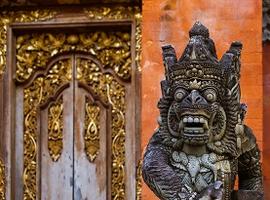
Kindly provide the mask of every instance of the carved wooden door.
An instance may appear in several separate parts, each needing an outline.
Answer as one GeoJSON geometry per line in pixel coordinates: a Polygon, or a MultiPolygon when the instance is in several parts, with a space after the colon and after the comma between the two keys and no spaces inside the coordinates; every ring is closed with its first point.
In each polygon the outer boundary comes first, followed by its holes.
{"type": "Polygon", "coordinates": [[[59,10],[23,11],[18,11],[13,19],[14,12],[6,12],[5,30],[7,47],[4,52],[8,54],[3,62],[0,52],[0,63],[6,62],[6,71],[0,81],[0,94],[6,93],[0,97],[0,110],[5,116],[1,125],[3,129],[3,138],[0,155],[4,158],[2,163],[0,158],[0,176],[5,177],[0,185],[0,199],[29,200],[41,199],[46,200],[78,200],[82,199],[95,200],[136,200],[140,191],[140,182],[137,176],[138,158],[138,128],[139,110],[138,106],[139,88],[137,75],[140,58],[140,30],[139,23],[140,15],[136,7],[92,7],[83,10],[79,8],[75,11],[68,9],[57,16],[59,10]],[[39,22],[38,16],[47,22],[39,22]],[[103,16],[97,15],[101,12],[103,16]]]}
{"type": "MultiPolygon", "coordinates": [[[[111,135],[110,123],[112,118],[117,117],[118,122],[112,124],[116,140],[120,140],[124,131],[124,119],[121,102],[124,97],[124,86],[116,82],[110,73],[106,74],[102,74],[102,66],[90,56],[73,54],[59,58],[52,65],[49,69],[48,77],[55,72],[58,76],[66,81],[63,85],[59,84],[59,87],[55,87],[55,94],[52,98],[42,103],[40,111],[40,142],[41,146],[40,153],[40,199],[72,199],[76,200],[85,199],[110,199],[110,166],[110,151],[109,147],[111,135]],[[111,93],[113,87],[119,87],[117,95],[111,93]],[[112,108],[116,115],[109,115],[112,108]],[[113,98],[121,100],[113,102],[113,98]],[[104,93],[101,92],[103,86],[104,93]]],[[[60,81],[57,78],[50,81],[55,82],[60,81]]]]}

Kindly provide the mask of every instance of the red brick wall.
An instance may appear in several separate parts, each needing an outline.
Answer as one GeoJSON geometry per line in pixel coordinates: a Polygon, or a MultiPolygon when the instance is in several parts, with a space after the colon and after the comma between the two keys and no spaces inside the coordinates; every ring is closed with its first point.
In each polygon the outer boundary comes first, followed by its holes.
{"type": "MultiPolygon", "coordinates": [[[[263,123],[262,119],[263,103],[262,99],[263,95],[262,84],[262,62],[261,31],[262,27],[261,16],[262,11],[261,4],[261,0],[170,0],[143,0],[143,12],[142,53],[143,57],[142,66],[142,144],[141,148],[144,149],[157,125],[156,119],[159,114],[156,105],[161,94],[160,89],[160,82],[163,78],[163,67],[161,53],[161,46],[167,43],[173,44],[179,57],[187,43],[189,30],[196,20],[199,20],[209,28],[211,37],[215,42],[219,59],[229,47],[231,42],[235,40],[240,40],[244,44],[242,55],[242,75],[241,79],[242,95],[242,101],[248,103],[248,112],[246,122],[253,129],[256,134],[260,148],[262,148],[262,133],[263,123]]],[[[146,185],[143,185],[142,196],[144,200],[152,200],[157,199],[148,188],[146,185]]]]}

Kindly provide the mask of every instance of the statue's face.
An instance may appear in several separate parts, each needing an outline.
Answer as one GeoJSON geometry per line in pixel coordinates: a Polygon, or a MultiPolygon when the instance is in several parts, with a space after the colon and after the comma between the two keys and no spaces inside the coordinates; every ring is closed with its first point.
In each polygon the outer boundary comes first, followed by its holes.
{"type": "Polygon", "coordinates": [[[202,145],[210,142],[219,140],[223,135],[225,131],[226,123],[226,116],[224,110],[221,105],[220,99],[222,99],[221,95],[223,95],[221,87],[219,84],[209,80],[203,81],[192,80],[190,81],[183,81],[178,83],[172,88],[171,93],[174,99],[169,109],[168,118],[168,124],[170,131],[173,135],[177,137],[181,137],[185,143],[192,145],[202,145]]]}

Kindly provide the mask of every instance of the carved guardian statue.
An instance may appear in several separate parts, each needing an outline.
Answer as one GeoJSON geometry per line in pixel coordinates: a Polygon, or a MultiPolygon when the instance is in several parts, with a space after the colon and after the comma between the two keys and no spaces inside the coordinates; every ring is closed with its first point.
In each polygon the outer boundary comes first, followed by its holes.
{"type": "Polygon", "coordinates": [[[158,104],[160,110],[159,127],[152,137],[145,152],[142,170],[144,180],[156,195],[163,200],[218,199],[226,200],[235,199],[262,199],[263,190],[260,154],[256,141],[251,129],[243,123],[247,106],[240,103],[240,57],[242,46],[241,42],[233,42],[230,48],[223,56],[219,62],[217,58],[214,41],[209,37],[209,30],[199,22],[196,22],[189,32],[190,39],[181,57],[177,59],[174,48],[170,45],[162,47],[166,79],[161,82],[162,96],[158,104]],[[238,191],[234,191],[236,176],[238,176],[238,191]]]}

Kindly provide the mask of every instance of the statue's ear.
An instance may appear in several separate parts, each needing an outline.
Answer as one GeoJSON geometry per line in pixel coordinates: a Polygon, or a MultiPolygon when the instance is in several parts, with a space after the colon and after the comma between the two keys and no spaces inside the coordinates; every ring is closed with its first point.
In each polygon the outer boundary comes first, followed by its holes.
{"type": "Polygon", "coordinates": [[[164,45],[166,46],[162,46],[163,64],[164,62],[165,70],[166,78],[168,81],[169,77],[167,76],[171,70],[171,67],[176,64],[177,60],[176,53],[175,54],[175,49],[170,45],[164,45]]]}
{"type": "Polygon", "coordinates": [[[242,47],[242,43],[238,41],[231,43],[230,49],[221,57],[220,63],[224,70],[224,73],[226,81],[226,85],[229,90],[233,90],[238,87],[237,86],[239,83],[240,75],[241,63],[240,59],[242,47]]]}
{"type": "Polygon", "coordinates": [[[169,96],[170,94],[170,90],[169,92],[170,89],[169,84],[167,80],[163,80],[160,82],[161,86],[162,96],[165,98],[169,96]]]}

